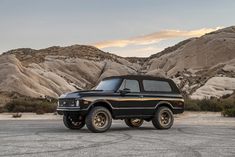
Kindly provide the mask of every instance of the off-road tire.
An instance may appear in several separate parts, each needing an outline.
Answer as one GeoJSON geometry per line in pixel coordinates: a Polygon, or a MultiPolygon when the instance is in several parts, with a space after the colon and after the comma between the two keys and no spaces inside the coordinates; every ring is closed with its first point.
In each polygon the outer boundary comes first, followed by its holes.
{"type": "Polygon", "coordinates": [[[138,128],[143,124],[144,120],[143,119],[131,118],[127,118],[123,121],[125,121],[126,125],[132,128],[138,128]],[[138,122],[134,122],[137,120],[138,120],[138,122]]]}
{"type": "Polygon", "coordinates": [[[170,109],[167,107],[162,106],[164,107],[159,107],[156,112],[152,120],[152,122],[155,128],[160,129],[167,129],[171,128],[174,122],[174,117],[172,112],[171,109],[170,109]]]}
{"type": "Polygon", "coordinates": [[[86,117],[85,122],[87,127],[91,132],[98,133],[104,132],[108,130],[111,126],[112,122],[112,117],[109,110],[107,108],[100,106],[98,106],[91,109],[91,110],[86,117]]]}
{"type": "Polygon", "coordinates": [[[84,118],[80,119],[79,119],[75,121],[68,115],[64,115],[63,118],[63,122],[66,127],[70,129],[77,130],[78,130],[84,127],[85,125],[85,119],[84,118]]]}

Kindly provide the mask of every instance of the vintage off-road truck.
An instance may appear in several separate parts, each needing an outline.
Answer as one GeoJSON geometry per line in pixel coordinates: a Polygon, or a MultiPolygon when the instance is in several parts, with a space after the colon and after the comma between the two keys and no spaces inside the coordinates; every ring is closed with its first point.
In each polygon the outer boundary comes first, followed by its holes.
{"type": "Polygon", "coordinates": [[[125,76],[116,76],[105,78],[96,86],[95,90],[80,91],[61,95],[58,102],[57,112],[63,115],[63,121],[65,126],[70,129],[81,129],[85,124],[90,131],[95,132],[105,132],[111,127],[112,119],[123,119],[129,127],[137,128],[141,126],[144,121],[151,121],[156,129],[168,129],[172,127],[174,120],[173,114],[183,113],[184,109],[184,100],[179,90],[173,81],[169,79],[149,76],[141,75],[127,75],[125,76]]]}

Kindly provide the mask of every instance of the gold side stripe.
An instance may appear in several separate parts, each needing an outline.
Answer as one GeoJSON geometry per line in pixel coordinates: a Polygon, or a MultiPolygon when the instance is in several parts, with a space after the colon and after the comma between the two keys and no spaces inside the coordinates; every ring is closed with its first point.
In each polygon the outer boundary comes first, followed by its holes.
{"type": "MultiPolygon", "coordinates": [[[[110,97],[106,97],[108,98],[103,98],[101,99],[105,99],[113,101],[145,101],[156,100],[169,101],[173,101],[171,100],[176,101],[180,101],[184,102],[184,99],[178,98],[111,98],[110,100],[110,97]]],[[[92,97],[94,98],[90,98],[86,99],[85,97],[85,100],[89,101],[93,101],[100,98],[101,97],[92,97]]]]}
{"type": "Polygon", "coordinates": [[[169,100],[179,101],[183,101],[183,99],[169,99],[155,98],[127,98],[123,99],[109,99],[107,100],[118,101],[147,101],[156,100],[160,100],[167,101],[165,100],[171,101],[169,100]]]}

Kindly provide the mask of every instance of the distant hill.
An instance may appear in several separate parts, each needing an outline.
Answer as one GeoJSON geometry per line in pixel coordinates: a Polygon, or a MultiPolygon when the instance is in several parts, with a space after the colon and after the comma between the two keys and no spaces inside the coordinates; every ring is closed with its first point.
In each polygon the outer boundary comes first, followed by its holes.
{"type": "Polygon", "coordinates": [[[7,52],[0,56],[0,90],[6,92],[14,92],[33,97],[44,97],[46,96],[57,97],[64,92],[73,91],[80,89],[92,88],[98,81],[104,77],[112,75],[135,74],[139,68],[139,64],[132,63],[121,57],[112,54],[106,53],[94,47],[81,45],[74,45],[67,47],[52,47],[45,49],[38,50],[28,49],[18,49],[7,52]]]}
{"type": "Polygon", "coordinates": [[[211,97],[220,97],[225,94],[232,93],[234,92],[235,88],[232,83],[235,77],[235,26],[232,26],[209,33],[202,36],[198,38],[192,38],[181,42],[172,47],[167,48],[161,52],[150,56],[148,60],[144,63],[143,70],[148,74],[155,74],[158,72],[163,72],[169,77],[173,78],[179,85],[185,94],[190,95],[194,98],[211,97]],[[208,81],[213,84],[195,92],[199,88],[203,86],[208,81]],[[221,80],[219,81],[226,80],[231,80],[223,83],[212,83],[216,80],[221,80]],[[232,79],[220,78],[209,80],[214,77],[227,77],[232,79]]]}
{"type": "Polygon", "coordinates": [[[210,33],[198,38],[193,38],[183,41],[176,45],[168,48],[147,58],[130,57],[126,58],[109,53],[104,52],[92,46],[80,45],[76,45],[65,47],[58,47],[58,46],[37,50],[26,48],[11,50],[0,55],[0,93],[6,93],[10,94],[15,93],[31,97],[57,97],[61,94],[66,92],[90,88],[94,86],[100,80],[105,77],[114,75],[137,74],[145,74],[172,78],[179,86],[185,95],[191,95],[195,98],[208,97],[212,96],[219,97],[232,93],[235,89],[233,85],[224,87],[223,83],[219,83],[219,87],[213,85],[213,81],[217,81],[221,82],[222,79],[217,77],[229,78],[231,84],[235,78],[235,27],[233,26],[210,33]],[[202,93],[206,90],[199,90],[203,87],[210,92],[202,93]],[[220,94],[217,93],[219,88],[220,94]]]}
{"type": "Polygon", "coordinates": [[[217,65],[221,63],[225,63],[235,58],[235,27],[227,27],[229,28],[222,29],[205,35],[199,38],[194,38],[186,40],[172,47],[167,48],[161,52],[154,55],[150,56],[150,61],[146,62],[149,66],[149,70],[158,68],[162,69],[168,73],[168,75],[174,75],[176,72],[181,71],[186,68],[187,69],[192,69],[199,70],[212,67],[217,65]]]}

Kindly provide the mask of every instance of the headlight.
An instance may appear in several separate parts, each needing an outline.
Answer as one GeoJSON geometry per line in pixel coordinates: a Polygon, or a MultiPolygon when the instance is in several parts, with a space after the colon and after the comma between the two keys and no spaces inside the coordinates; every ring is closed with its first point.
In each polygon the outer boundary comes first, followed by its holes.
{"type": "Polygon", "coordinates": [[[80,107],[79,104],[79,100],[76,100],[76,107],[80,107]]]}

